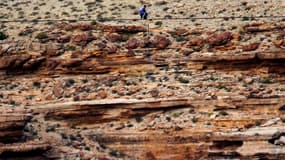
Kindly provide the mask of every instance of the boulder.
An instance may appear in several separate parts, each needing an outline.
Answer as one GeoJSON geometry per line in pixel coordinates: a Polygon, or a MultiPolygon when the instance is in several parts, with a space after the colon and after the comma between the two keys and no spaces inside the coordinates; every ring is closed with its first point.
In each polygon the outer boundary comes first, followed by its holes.
{"type": "Polygon", "coordinates": [[[64,90],[63,83],[59,82],[58,82],[53,89],[53,95],[57,98],[61,98],[63,96],[64,90]]]}
{"type": "Polygon", "coordinates": [[[204,43],[204,39],[201,37],[189,37],[188,46],[198,46],[199,48],[203,47],[204,43]]]}
{"type": "Polygon", "coordinates": [[[257,49],[258,49],[258,48],[260,44],[261,43],[253,43],[246,45],[242,46],[242,50],[245,51],[253,51],[257,49]]]}
{"type": "Polygon", "coordinates": [[[75,28],[77,28],[83,31],[86,31],[93,30],[94,27],[93,26],[91,23],[80,23],[76,25],[75,24],[75,28]]]}
{"type": "Polygon", "coordinates": [[[100,99],[104,99],[107,98],[108,95],[107,94],[104,90],[100,90],[97,95],[100,99]]]}
{"type": "Polygon", "coordinates": [[[214,46],[219,46],[224,45],[230,42],[233,38],[233,36],[231,32],[224,32],[222,33],[215,33],[209,36],[206,40],[209,44],[209,45],[214,46]]]}
{"type": "Polygon", "coordinates": [[[120,34],[116,33],[110,33],[107,35],[107,39],[112,42],[118,42],[122,40],[122,36],[120,34]]]}
{"type": "Polygon", "coordinates": [[[181,51],[184,56],[188,56],[192,54],[194,51],[195,50],[188,49],[184,49],[181,51]]]}
{"type": "Polygon", "coordinates": [[[112,45],[109,46],[105,49],[108,54],[112,54],[117,52],[118,48],[116,46],[112,45]]]}
{"type": "Polygon", "coordinates": [[[171,43],[171,41],[167,38],[165,36],[159,35],[157,35],[153,38],[152,43],[152,44],[155,48],[160,49],[164,49],[168,47],[171,43]]]}
{"type": "Polygon", "coordinates": [[[78,34],[73,36],[72,39],[72,43],[76,45],[83,46],[85,46],[90,42],[96,38],[91,34],[93,33],[81,33],[83,34],[78,34]]]}
{"type": "Polygon", "coordinates": [[[126,44],[125,45],[126,48],[129,49],[134,49],[138,48],[140,43],[136,38],[131,38],[133,39],[128,40],[126,44]]]}
{"type": "Polygon", "coordinates": [[[97,46],[99,50],[102,50],[107,47],[106,43],[102,42],[98,42],[94,45],[97,46]]]}

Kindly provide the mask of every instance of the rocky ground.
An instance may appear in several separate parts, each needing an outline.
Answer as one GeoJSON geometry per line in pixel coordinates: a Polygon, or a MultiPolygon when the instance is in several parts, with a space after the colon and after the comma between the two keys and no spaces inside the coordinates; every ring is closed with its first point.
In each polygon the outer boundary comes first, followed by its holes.
{"type": "MultiPolygon", "coordinates": [[[[149,35],[146,27],[140,21],[102,22],[94,21],[88,22],[18,23],[14,22],[1,24],[0,45],[0,159],[97,159],[101,160],[114,159],[268,159],[285,159],[285,129],[284,104],[285,88],[284,79],[285,24],[282,18],[267,19],[229,19],[169,21],[151,21],[149,35]]],[[[52,2],[4,1],[0,5],[3,19],[22,19],[95,18],[102,17],[136,18],[136,10],[144,3],[148,3],[151,15],[155,17],[174,17],[233,16],[258,16],[281,15],[284,8],[284,1],[239,1],[233,2],[225,0],[213,1],[209,0],[189,2],[181,0],[144,2],[140,1],[75,1],[70,2],[56,0],[52,2]]]]}

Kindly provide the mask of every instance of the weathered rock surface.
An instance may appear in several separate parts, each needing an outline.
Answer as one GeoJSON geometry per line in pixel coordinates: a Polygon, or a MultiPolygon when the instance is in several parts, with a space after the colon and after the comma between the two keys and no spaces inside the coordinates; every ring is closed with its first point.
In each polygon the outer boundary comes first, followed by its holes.
{"type": "Polygon", "coordinates": [[[4,159],[8,158],[9,159],[22,158],[24,154],[29,154],[31,155],[26,157],[27,159],[35,157],[41,157],[42,155],[43,159],[42,153],[46,151],[50,148],[50,144],[49,143],[44,141],[34,140],[35,141],[29,140],[25,141],[25,139],[29,139],[25,133],[24,129],[29,121],[32,119],[32,115],[23,109],[20,109],[12,110],[7,107],[0,109],[0,117],[1,115],[0,122],[0,159],[4,158],[4,159]]]}
{"type": "Polygon", "coordinates": [[[92,24],[87,23],[71,24],[60,24],[61,33],[55,27],[48,32],[50,37],[48,41],[8,41],[0,45],[0,116],[0,159],[123,159],[281,159],[285,158],[284,146],[285,127],[284,123],[285,101],[285,87],[284,83],[285,63],[283,44],[284,36],[281,24],[259,23],[246,24],[235,30],[212,31],[208,30],[182,28],[172,31],[166,31],[161,28],[151,28],[151,33],[147,35],[145,26],[125,25],[92,24]]]}

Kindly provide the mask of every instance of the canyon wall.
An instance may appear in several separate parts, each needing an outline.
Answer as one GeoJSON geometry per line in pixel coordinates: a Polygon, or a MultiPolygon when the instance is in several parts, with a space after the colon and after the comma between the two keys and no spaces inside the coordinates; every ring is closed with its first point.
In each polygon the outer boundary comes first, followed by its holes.
{"type": "Polygon", "coordinates": [[[182,159],[285,159],[285,127],[284,123],[285,101],[285,86],[284,82],[285,64],[285,23],[278,21],[260,21],[243,24],[229,30],[208,30],[190,27],[171,29],[160,27],[151,27],[150,36],[145,25],[113,25],[101,23],[59,23],[36,34],[29,40],[9,40],[1,41],[0,48],[0,159],[98,159],[102,160],[113,159],[182,159]]]}

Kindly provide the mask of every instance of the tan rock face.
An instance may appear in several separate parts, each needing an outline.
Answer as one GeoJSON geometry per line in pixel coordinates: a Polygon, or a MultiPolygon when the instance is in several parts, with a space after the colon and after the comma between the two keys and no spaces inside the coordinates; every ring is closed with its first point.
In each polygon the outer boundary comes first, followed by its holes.
{"type": "Polygon", "coordinates": [[[285,128],[284,129],[285,96],[284,75],[285,71],[282,24],[266,23],[246,23],[234,29],[228,28],[210,30],[198,28],[181,28],[169,31],[162,27],[150,28],[151,33],[146,35],[146,27],[139,25],[121,25],[78,23],[69,23],[47,28],[49,37],[48,41],[6,41],[0,44],[1,57],[0,62],[0,143],[0,159],[12,159],[23,158],[23,153],[28,153],[27,159],[93,159],[228,159],[281,159],[285,157],[283,149],[285,128]]]}

